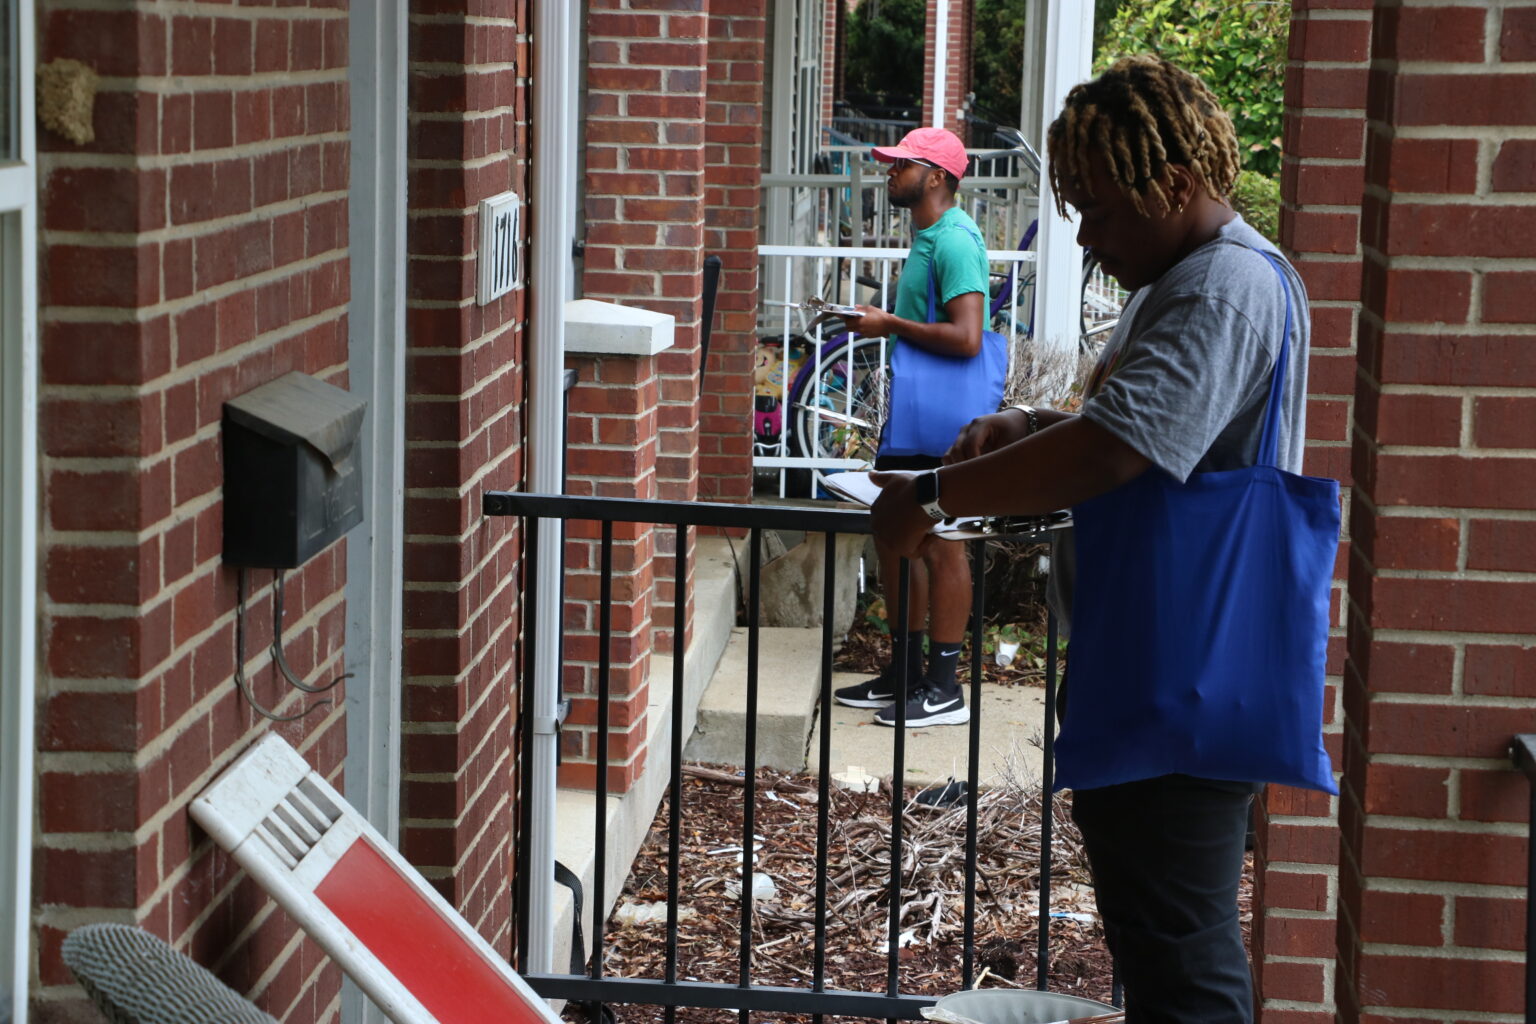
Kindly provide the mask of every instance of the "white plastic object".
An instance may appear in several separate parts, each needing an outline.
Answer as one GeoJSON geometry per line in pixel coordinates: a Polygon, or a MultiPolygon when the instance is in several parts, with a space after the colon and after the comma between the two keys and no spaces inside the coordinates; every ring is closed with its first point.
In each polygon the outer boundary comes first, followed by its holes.
{"type": "Polygon", "coordinates": [[[560,1024],[560,1019],[496,952],[357,811],[282,739],[270,733],[247,750],[192,802],[191,815],[316,942],[395,1024],[478,1024],[490,1020],[520,1024],[560,1024]]]}
{"type": "MultiPolygon", "coordinates": [[[[668,916],[668,904],[661,902],[644,902],[630,901],[620,905],[615,912],[614,917],[621,925],[640,926],[652,924],[665,924],[668,916]]],[[[678,911],[678,921],[691,920],[697,916],[697,909],[690,907],[680,907],[678,911]]]]}
{"type": "Polygon", "coordinates": [[[836,785],[843,789],[855,792],[876,792],[879,787],[879,777],[867,773],[863,767],[858,765],[849,765],[845,771],[833,773],[832,780],[836,785]]]}

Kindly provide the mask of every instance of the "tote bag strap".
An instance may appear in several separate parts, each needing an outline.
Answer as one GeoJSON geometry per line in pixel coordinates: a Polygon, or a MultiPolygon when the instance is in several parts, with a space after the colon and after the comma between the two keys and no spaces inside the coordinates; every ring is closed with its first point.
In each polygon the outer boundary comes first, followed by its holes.
{"type": "Polygon", "coordinates": [[[1266,251],[1254,248],[1257,252],[1267,260],[1279,278],[1285,295],[1286,315],[1281,344],[1272,376],[1257,462],[1259,465],[1274,466],[1278,464],[1278,441],[1280,414],[1288,365],[1289,338],[1292,325],[1292,303],[1291,286],[1276,257],[1266,251]]]}
{"type": "Polygon", "coordinates": [[[930,252],[928,258],[927,323],[937,323],[937,297],[934,252],[930,252]]]}

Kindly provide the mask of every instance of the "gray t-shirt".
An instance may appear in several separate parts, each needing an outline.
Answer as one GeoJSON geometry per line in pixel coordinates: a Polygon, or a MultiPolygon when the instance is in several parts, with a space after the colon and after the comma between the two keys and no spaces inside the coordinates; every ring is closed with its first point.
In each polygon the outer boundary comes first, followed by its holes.
{"type": "MultiPolygon", "coordinates": [[[[1190,474],[1246,467],[1256,462],[1272,374],[1286,318],[1286,295],[1271,264],[1253,248],[1277,255],[1291,285],[1291,336],[1280,423],[1278,465],[1289,472],[1300,472],[1303,458],[1310,319],[1304,285],[1276,248],[1237,216],[1212,240],[1181,260],[1161,278],[1133,293],[1092,377],[1104,379],[1095,393],[1085,401],[1082,414],[1149,458],[1155,468],[1183,482],[1190,474]]],[[[1065,627],[1068,623],[1072,575],[1072,538],[1068,532],[1053,543],[1052,576],[1047,596],[1065,627]]]]}

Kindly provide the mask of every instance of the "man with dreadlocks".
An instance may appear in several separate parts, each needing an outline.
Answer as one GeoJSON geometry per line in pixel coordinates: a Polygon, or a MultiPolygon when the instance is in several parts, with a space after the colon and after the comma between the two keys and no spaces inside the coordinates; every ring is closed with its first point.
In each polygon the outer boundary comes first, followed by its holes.
{"type": "MultiPolygon", "coordinates": [[[[1083,506],[1158,477],[1171,489],[1194,485],[1193,477],[1258,465],[1273,377],[1278,403],[1277,469],[1297,474],[1302,460],[1309,324],[1302,281],[1274,247],[1245,223],[1226,202],[1240,164],[1232,122],[1200,79],[1154,56],[1127,57],[1070,92],[1048,135],[1049,173],[1059,213],[1073,206],[1080,217],[1078,239],[1132,295],[1090,379],[1080,414],[1022,408],[983,416],[966,427],[925,489],[949,515],[1036,515],[1078,505],[1078,545],[1058,543],[1052,586],[1070,590],[1072,564],[1085,565],[1083,506]]],[[[1266,778],[1238,782],[1141,767],[1126,751],[1158,750],[1162,727],[1150,716],[1088,752],[1094,785],[1069,780],[1109,944],[1126,986],[1128,1020],[1134,1024],[1251,1021],[1251,983],[1236,904],[1250,805],[1266,778]]],[[[874,511],[876,538],[907,555],[934,543],[914,477],[888,473],[874,511]]],[[[1065,701],[1057,777],[1067,773],[1063,747],[1074,728],[1114,711],[1086,699],[1065,701]]],[[[1125,521],[1133,545],[1154,550],[1164,540],[1133,517],[1125,521]]],[[[1097,596],[1085,586],[1057,615],[1075,608],[1082,627],[1097,596]]],[[[1071,695],[1071,667],[1063,691],[1071,695]]],[[[1315,739],[1321,752],[1320,714],[1315,739]]]]}

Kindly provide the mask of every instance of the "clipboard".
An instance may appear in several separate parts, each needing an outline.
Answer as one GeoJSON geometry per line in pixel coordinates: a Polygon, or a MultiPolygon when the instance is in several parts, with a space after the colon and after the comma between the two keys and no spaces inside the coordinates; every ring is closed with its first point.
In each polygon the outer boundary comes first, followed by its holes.
{"type": "Polygon", "coordinates": [[[828,302],[814,295],[802,303],[790,303],[788,308],[815,314],[812,321],[803,329],[807,332],[813,331],[823,323],[844,317],[860,317],[864,313],[855,305],[851,305],[828,302]]]}
{"type": "MultiPolygon", "coordinates": [[[[1071,526],[1071,513],[1067,510],[1060,510],[1040,516],[1010,516],[970,517],[936,523],[930,532],[946,540],[963,541],[983,539],[997,539],[1038,535],[1047,531],[1062,529],[1071,526]]],[[[867,506],[872,505],[882,489],[870,480],[870,473],[862,470],[823,475],[822,484],[828,489],[854,502],[867,506]]]]}

